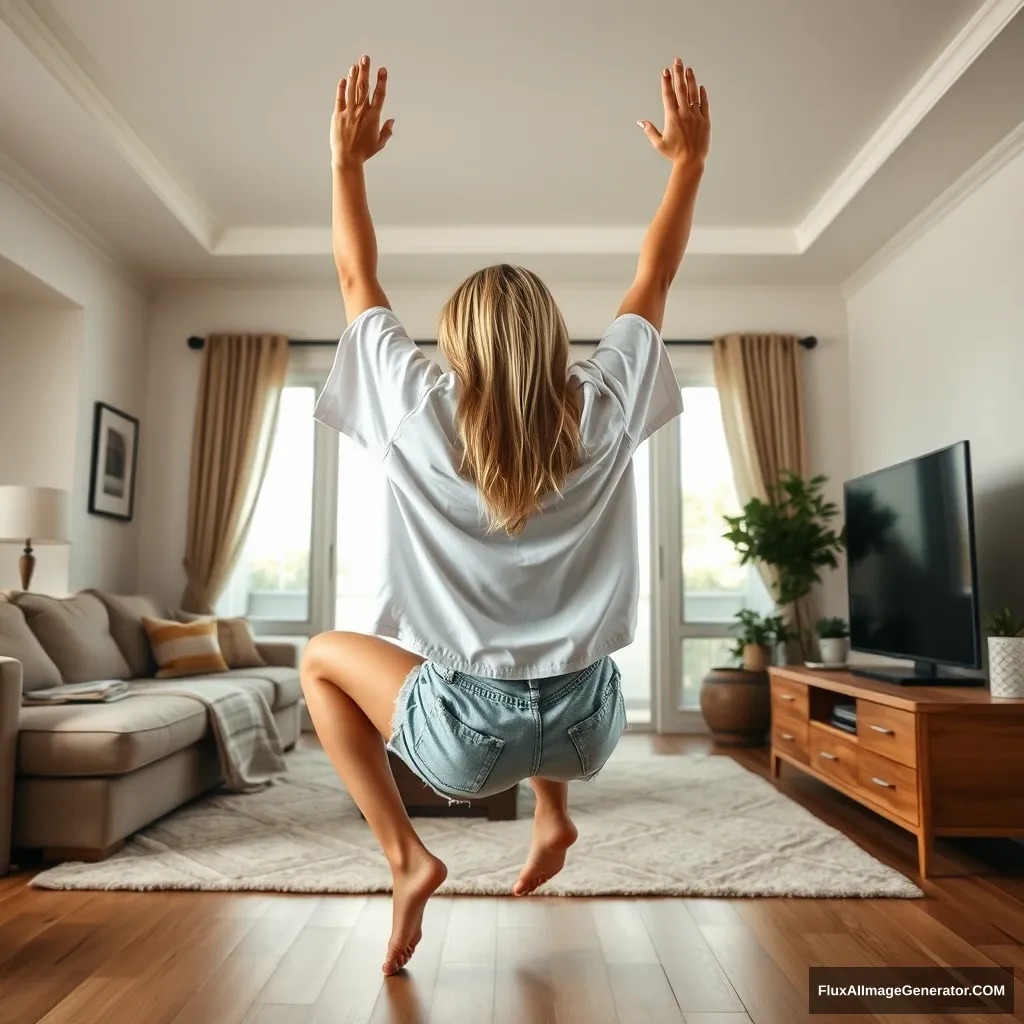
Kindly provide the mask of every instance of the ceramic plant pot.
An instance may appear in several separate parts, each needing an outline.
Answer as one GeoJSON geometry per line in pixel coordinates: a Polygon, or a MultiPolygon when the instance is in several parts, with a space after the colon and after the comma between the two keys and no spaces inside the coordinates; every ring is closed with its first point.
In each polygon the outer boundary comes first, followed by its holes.
{"type": "Polygon", "coordinates": [[[849,651],[849,638],[819,638],[819,646],[822,663],[829,665],[843,665],[847,663],[849,651]]]}
{"type": "Polygon", "coordinates": [[[764,673],[770,663],[771,653],[770,648],[754,644],[747,644],[743,650],[743,667],[747,672],[764,673]]]}
{"type": "Polygon", "coordinates": [[[1013,698],[1024,698],[1024,637],[989,637],[988,642],[990,690],[992,697],[1013,698]]]}
{"type": "Polygon", "coordinates": [[[717,743],[732,746],[757,746],[764,744],[770,724],[770,691],[767,671],[752,672],[737,668],[714,668],[703,680],[700,697],[700,706],[704,719],[717,743]]]}

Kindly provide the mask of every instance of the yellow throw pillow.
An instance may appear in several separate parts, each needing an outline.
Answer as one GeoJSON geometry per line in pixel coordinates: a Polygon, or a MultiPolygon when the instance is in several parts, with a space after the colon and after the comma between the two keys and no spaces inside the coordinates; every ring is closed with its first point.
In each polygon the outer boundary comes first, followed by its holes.
{"type": "Polygon", "coordinates": [[[218,640],[217,621],[213,618],[200,619],[189,623],[153,618],[143,616],[142,620],[158,667],[157,678],[168,678],[189,676],[227,671],[228,667],[221,652],[218,640]]]}
{"type": "MultiPolygon", "coordinates": [[[[243,616],[235,618],[220,618],[216,619],[219,646],[225,661],[230,669],[262,667],[267,664],[257,649],[255,640],[248,622],[243,616]]],[[[211,617],[183,611],[177,611],[173,613],[181,622],[192,622],[211,617]]]]}

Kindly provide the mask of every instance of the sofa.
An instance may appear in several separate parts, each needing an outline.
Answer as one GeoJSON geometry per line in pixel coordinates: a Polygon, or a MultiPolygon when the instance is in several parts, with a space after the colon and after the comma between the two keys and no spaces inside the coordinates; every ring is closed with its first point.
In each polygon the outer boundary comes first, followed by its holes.
{"type": "MultiPolygon", "coordinates": [[[[90,589],[63,600],[20,591],[0,596],[0,875],[8,869],[12,850],[41,851],[46,861],[103,859],[121,848],[127,836],[223,782],[218,754],[209,726],[206,707],[190,697],[144,693],[146,686],[156,684],[156,669],[142,617],[171,618],[171,614],[150,597],[115,595],[90,589]],[[111,679],[130,679],[139,694],[111,703],[22,706],[22,693],[57,685],[111,679]]],[[[229,680],[262,693],[272,711],[287,750],[296,744],[300,730],[301,693],[295,644],[256,643],[261,665],[194,677],[188,681],[229,680]]]]}

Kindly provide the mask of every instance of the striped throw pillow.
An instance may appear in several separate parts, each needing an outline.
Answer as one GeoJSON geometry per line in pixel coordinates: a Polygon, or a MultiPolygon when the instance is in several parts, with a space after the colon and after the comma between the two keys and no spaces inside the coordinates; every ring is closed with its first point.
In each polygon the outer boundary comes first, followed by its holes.
{"type": "Polygon", "coordinates": [[[159,678],[180,677],[227,671],[228,667],[220,650],[216,618],[206,618],[187,623],[148,617],[142,619],[158,669],[155,675],[159,678]]]}

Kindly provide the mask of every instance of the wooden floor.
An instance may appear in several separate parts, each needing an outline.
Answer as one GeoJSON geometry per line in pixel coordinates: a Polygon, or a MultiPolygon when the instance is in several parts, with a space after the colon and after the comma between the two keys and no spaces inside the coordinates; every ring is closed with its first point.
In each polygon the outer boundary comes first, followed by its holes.
{"type": "MultiPolygon", "coordinates": [[[[438,898],[428,907],[424,939],[406,975],[384,980],[378,970],[390,922],[386,897],[321,897],[195,893],[63,893],[31,890],[24,872],[0,880],[0,1024],[282,1024],[392,1022],[444,1024],[797,1024],[801,1021],[1024,1021],[1024,991],[1017,981],[1017,1016],[935,1017],[807,1016],[808,965],[952,964],[1015,967],[1024,979],[1024,847],[1008,841],[940,843],[937,869],[944,876],[923,883],[924,900],[830,900],[552,899],[438,898]]],[[[870,852],[915,879],[915,843],[903,832],[815,782],[784,771],[781,788],[821,817],[848,832],[870,852]]],[[[630,736],[627,742],[661,757],[707,747],[705,739],[630,736]]],[[[767,774],[764,750],[736,755],[745,766],[767,774]]]]}

